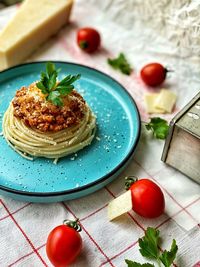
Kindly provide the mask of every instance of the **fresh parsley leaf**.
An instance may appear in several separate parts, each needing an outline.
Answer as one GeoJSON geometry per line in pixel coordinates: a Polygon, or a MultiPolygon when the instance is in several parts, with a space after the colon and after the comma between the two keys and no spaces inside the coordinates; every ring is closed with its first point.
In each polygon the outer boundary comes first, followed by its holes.
{"type": "Polygon", "coordinates": [[[73,75],[69,75],[65,78],[62,80],[61,81],[59,84],[60,85],[66,85],[66,86],[71,84],[80,78],[82,76],[79,74],[74,76],[73,75]]]}
{"type": "Polygon", "coordinates": [[[144,237],[139,239],[139,244],[140,248],[139,250],[142,255],[142,256],[146,257],[150,259],[158,259],[159,255],[158,243],[159,239],[159,230],[153,229],[155,228],[148,227],[146,231],[145,230],[145,235],[144,237]]]}
{"type": "Polygon", "coordinates": [[[176,245],[176,241],[173,239],[171,246],[171,247],[170,251],[165,250],[161,255],[159,258],[165,267],[170,267],[175,259],[177,251],[178,251],[178,246],[176,245]]]}
{"type": "Polygon", "coordinates": [[[167,136],[169,130],[169,126],[166,120],[163,119],[158,117],[151,118],[151,121],[147,124],[145,126],[147,130],[151,130],[152,131],[154,136],[156,137],[154,138],[161,139],[165,139],[167,136]]]}
{"type": "Polygon", "coordinates": [[[49,62],[46,64],[46,71],[48,75],[49,79],[50,78],[52,74],[56,71],[55,66],[53,63],[49,62]]]}
{"type": "Polygon", "coordinates": [[[63,102],[61,98],[60,99],[60,94],[59,92],[54,90],[55,91],[51,91],[47,98],[47,100],[52,102],[54,105],[59,106],[63,106],[63,102]]]}
{"type": "Polygon", "coordinates": [[[59,86],[56,88],[60,93],[61,95],[65,96],[71,92],[74,88],[74,86],[73,85],[70,85],[66,86],[59,86]]]}
{"type": "Polygon", "coordinates": [[[49,77],[48,84],[48,88],[50,91],[55,88],[56,83],[57,79],[57,73],[55,70],[49,77]]]}
{"type": "Polygon", "coordinates": [[[48,81],[47,73],[43,71],[41,73],[41,79],[44,80],[46,78],[48,81]]]}
{"type": "Polygon", "coordinates": [[[41,76],[40,81],[36,83],[36,85],[46,97],[46,100],[51,102],[55,105],[58,106],[62,106],[63,102],[62,97],[63,97],[71,93],[75,86],[72,84],[82,76],[80,74],[76,75],[69,75],[64,78],[61,82],[57,82],[57,77],[60,70],[60,69],[56,70],[56,68],[54,64],[50,62],[49,61],[46,65],[46,72],[41,72],[41,76]]]}
{"type": "Polygon", "coordinates": [[[59,83],[59,85],[64,85],[62,84],[68,83],[69,79],[70,81],[71,75],[66,76],[63,80],[62,79],[59,83]]]}
{"type": "Polygon", "coordinates": [[[127,75],[130,75],[132,71],[132,69],[125,56],[123,53],[120,53],[117,58],[112,59],[108,58],[108,61],[107,59],[108,64],[112,66],[115,69],[119,70],[123,73],[127,75]]]}
{"type": "Polygon", "coordinates": [[[42,93],[44,94],[48,94],[48,91],[42,82],[37,82],[39,83],[36,83],[37,88],[41,89],[42,93]]]}
{"type": "Polygon", "coordinates": [[[127,263],[128,267],[156,267],[152,264],[146,263],[142,264],[135,262],[134,262],[130,260],[127,260],[126,258],[125,262],[127,263]]]}
{"type": "MultiPolygon", "coordinates": [[[[170,251],[165,250],[160,256],[160,252],[158,248],[159,239],[159,230],[153,229],[155,228],[148,227],[145,233],[144,237],[139,239],[140,253],[145,257],[156,260],[160,267],[161,262],[165,267],[170,267],[172,264],[176,256],[178,250],[178,246],[176,244],[176,240],[173,239],[171,246],[170,251]]],[[[148,263],[142,264],[135,262],[126,259],[125,262],[127,263],[128,267],[156,267],[152,264],[148,263]]]]}
{"type": "Polygon", "coordinates": [[[41,80],[40,81],[47,90],[48,90],[48,79],[50,78],[48,78],[46,73],[45,72],[41,72],[41,80]]]}

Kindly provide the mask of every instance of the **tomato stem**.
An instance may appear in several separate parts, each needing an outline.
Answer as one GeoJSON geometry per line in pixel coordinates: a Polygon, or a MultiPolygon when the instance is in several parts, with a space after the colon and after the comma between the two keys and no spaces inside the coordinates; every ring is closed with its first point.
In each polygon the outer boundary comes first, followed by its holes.
{"type": "Polygon", "coordinates": [[[88,42],[86,41],[80,41],[79,44],[80,48],[84,49],[88,48],[88,42]]]}
{"type": "Polygon", "coordinates": [[[136,176],[128,176],[126,177],[125,178],[125,189],[128,190],[130,190],[128,189],[132,186],[131,185],[135,183],[138,179],[136,176]]]}
{"type": "Polygon", "coordinates": [[[65,220],[64,219],[63,224],[72,228],[73,228],[78,232],[82,231],[82,229],[79,222],[79,221],[78,217],[75,221],[69,220],[65,220]]]}
{"type": "Polygon", "coordinates": [[[168,72],[176,72],[172,69],[165,68],[166,75],[168,72]]]}

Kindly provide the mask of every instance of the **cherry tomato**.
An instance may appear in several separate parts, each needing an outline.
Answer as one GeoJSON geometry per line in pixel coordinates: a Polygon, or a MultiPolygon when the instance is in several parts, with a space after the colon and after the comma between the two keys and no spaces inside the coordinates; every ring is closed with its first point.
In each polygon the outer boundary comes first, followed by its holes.
{"type": "Polygon", "coordinates": [[[158,63],[152,63],[145,65],[141,70],[141,72],[140,72],[142,80],[148,85],[151,86],[157,86],[163,83],[166,77],[168,70],[160,64],[158,63]]]}
{"type": "Polygon", "coordinates": [[[145,179],[135,180],[130,177],[128,177],[129,181],[128,180],[129,186],[130,184],[129,190],[131,190],[132,200],[132,206],[134,211],[138,214],[144,217],[149,218],[154,218],[159,216],[164,212],[165,204],[164,196],[159,186],[152,181],[148,179],[145,179]]]}
{"type": "Polygon", "coordinates": [[[82,240],[80,234],[76,230],[80,231],[80,227],[77,223],[77,221],[74,222],[70,221],[66,221],[67,223],[56,227],[51,231],[48,237],[46,247],[46,252],[48,257],[52,264],[56,267],[65,267],[72,263],[76,258],[79,254],[82,248],[82,240]]]}
{"type": "Polygon", "coordinates": [[[100,45],[101,40],[100,35],[97,30],[96,30],[92,28],[86,27],[88,28],[82,28],[78,31],[77,36],[77,43],[80,48],[86,52],[91,53],[97,50],[100,45]]]}

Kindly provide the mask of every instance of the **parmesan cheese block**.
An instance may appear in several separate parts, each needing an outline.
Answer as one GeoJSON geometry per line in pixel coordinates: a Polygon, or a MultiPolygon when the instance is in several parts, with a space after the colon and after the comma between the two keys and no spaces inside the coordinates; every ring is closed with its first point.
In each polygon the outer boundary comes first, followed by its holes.
{"type": "Polygon", "coordinates": [[[155,107],[155,102],[159,94],[157,93],[153,93],[149,94],[145,94],[144,98],[146,107],[147,113],[164,113],[166,112],[162,109],[155,107]]]}
{"type": "Polygon", "coordinates": [[[52,35],[57,33],[58,30],[68,22],[73,0],[25,0],[14,17],[3,30],[0,34],[0,70],[4,69],[17,64],[21,62],[35,50],[52,35]]]}
{"type": "Polygon", "coordinates": [[[132,209],[132,199],[131,192],[129,189],[128,191],[119,196],[109,203],[108,208],[108,217],[110,221],[126,213],[132,209]]]}
{"type": "Polygon", "coordinates": [[[159,94],[155,101],[155,107],[161,109],[165,110],[166,112],[171,113],[176,101],[176,94],[168,90],[164,89],[162,89],[159,94]]]}

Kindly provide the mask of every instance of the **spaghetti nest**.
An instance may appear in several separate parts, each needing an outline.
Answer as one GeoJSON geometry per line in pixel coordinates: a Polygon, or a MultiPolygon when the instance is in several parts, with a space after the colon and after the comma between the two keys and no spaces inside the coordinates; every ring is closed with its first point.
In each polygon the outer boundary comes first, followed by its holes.
{"type": "MultiPolygon", "coordinates": [[[[14,98],[4,115],[3,122],[3,134],[9,145],[17,152],[22,156],[26,158],[31,160],[35,157],[42,157],[55,159],[53,163],[56,163],[58,159],[64,157],[68,155],[76,152],[90,144],[93,139],[95,134],[96,124],[96,118],[86,103],[84,103],[84,108],[81,116],[80,117],[79,121],[73,124],[69,124],[61,130],[47,131],[41,131],[41,129],[36,127],[30,127],[30,123],[26,123],[25,119],[21,117],[16,115],[16,99],[14,98]]],[[[55,120],[54,125],[57,125],[55,120]]]]}

